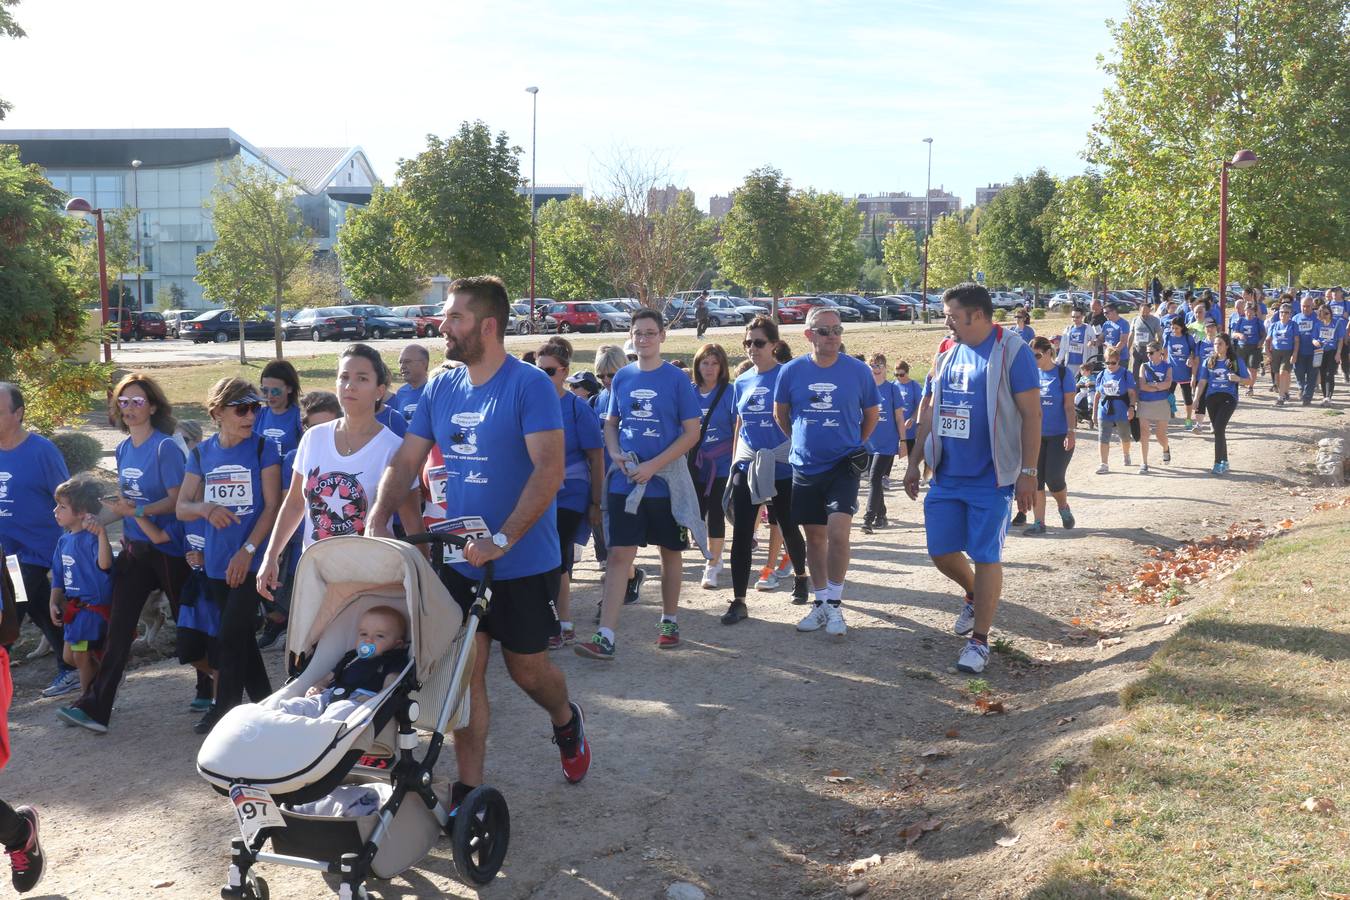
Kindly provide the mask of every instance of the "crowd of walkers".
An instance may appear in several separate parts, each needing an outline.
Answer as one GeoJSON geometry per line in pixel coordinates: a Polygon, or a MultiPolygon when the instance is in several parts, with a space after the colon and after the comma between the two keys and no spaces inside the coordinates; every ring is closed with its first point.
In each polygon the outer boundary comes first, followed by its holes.
{"type": "MultiPolygon", "coordinates": [[[[1047,492],[1064,530],[1076,527],[1066,478],[1080,424],[1097,430],[1101,475],[1110,474],[1110,444],[1118,440],[1126,468],[1138,443],[1141,475],[1171,463],[1170,422],[1196,433],[1213,430],[1214,474],[1229,471],[1227,432],[1240,398],[1266,372],[1279,405],[1290,402],[1293,375],[1302,405],[1333,402],[1337,370],[1350,382],[1344,292],[1266,303],[1249,291],[1224,323],[1213,297],[1164,294],[1156,315],[1148,302],[1129,321],[1112,307],[1076,310],[1060,335],[1037,334],[1025,310],[1001,327],[983,286],[962,284],[943,295],[948,333],[923,381],[911,379],[908,361],[844,352],[845,327],[831,307],[813,307],[805,325],[809,353],[795,357],[774,320],[764,315],[747,324],[740,349],[703,344],[687,369],[662,358],[666,326],[655,310],[635,313],[627,346],[601,346],[590,372],[577,368],[571,343],[553,336],[520,360],[504,352],[508,300],[500,281],[487,277],[456,280],[444,312],[445,363],[433,370],[426,347],[410,344],[398,358],[401,387],[374,348],[353,343],[340,356],[332,389],[305,393],[290,362],[270,362],[257,383],[221,378],[202,399],[214,429],[178,420],[161,384],[145,373],[128,373],[111,391],[110,415],[125,437],[116,449],[117,488],[108,491],[89,475],[71,478],[55,445],[25,428],[22,390],[0,383],[0,544],[17,560],[17,586],[56,668],[43,696],[73,696],[56,714],[64,724],[106,733],[147,600],[161,593],[176,623],[176,656],[195,671],[196,731],[206,734],[232,706],[272,693],[263,651],[285,645],[290,587],[299,557],[314,542],[341,535],[386,535],[449,527],[474,538],[441,572],[452,597],[467,605],[482,565],[495,559],[494,600],[471,677],[472,719],[457,737],[456,801],[482,781],[487,732],[486,665],[492,641],[500,645],[511,678],[549,715],[567,781],[581,781],[591,762],[582,709],[547,651],[568,647],[589,660],[615,661],[621,612],[638,600],[647,573],[635,565],[640,547],[659,550],[661,607],[655,645],[679,648],[683,554],[695,550],[704,559],[701,588],[731,591],[722,624],[735,625],[751,617],[750,587],[772,592],[790,578],[792,603],[805,607],[797,631],[847,634],[843,605],[855,516],[864,535],[890,527],[887,492],[898,463],[905,493],[915,499],[926,480],[923,521],[931,560],[957,587],[958,669],[982,673],[1002,584],[1002,554],[1012,525],[1031,536],[1047,533],[1047,492]],[[589,542],[604,572],[592,636],[579,641],[570,582],[578,549],[589,542]],[[120,551],[114,554],[107,528],[121,524],[120,551]]],[[[0,836],[17,864],[40,868],[36,811],[0,804],[0,836]]],[[[12,644],[20,612],[7,606],[3,622],[12,644]]]]}

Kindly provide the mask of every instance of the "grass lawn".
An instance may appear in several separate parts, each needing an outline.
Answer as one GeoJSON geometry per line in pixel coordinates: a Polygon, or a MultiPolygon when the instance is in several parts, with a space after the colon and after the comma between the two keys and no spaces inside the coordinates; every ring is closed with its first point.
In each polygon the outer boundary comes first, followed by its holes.
{"type": "Polygon", "coordinates": [[[1325,511],[1263,546],[1230,579],[1214,588],[1214,603],[1185,624],[1154,657],[1147,676],[1121,694],[1130,717],[1122,734],[1097,742],[1088,772],[1070,796],[1069,824],[1078,846],[1052,869],[1052,877],[1031,896],[1042,899],[1077,897],[1350,897],[1350,595],[1344,569],[1350,537],[1350,509],[1325,511]]]}

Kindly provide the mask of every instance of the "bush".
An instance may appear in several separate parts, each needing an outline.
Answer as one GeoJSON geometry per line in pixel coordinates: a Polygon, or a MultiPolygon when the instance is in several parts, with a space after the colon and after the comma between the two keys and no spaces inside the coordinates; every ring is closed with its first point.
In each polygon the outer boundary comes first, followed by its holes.
{"type": "Polygon", "coordinates": [[[1040,320],[1045,318],[1047,313],[1047,309],[1036,307],[1031,310],[1031,318],[1034,320],[1040,320]]]}
{"type": "Polygon", "coordinates": [[[1001,323],[1007,320],[1007,310],[999,308],[994,311],[994,321],[1001,323]]]}
{"type": "Polygon", "coordinates": [[[99,442],[89,435],[76,432],[64,432],[52,435],[51,439],[63,456],[68,470],[72,475],[95,468],[103,456],[103,451],[99,442]]]}

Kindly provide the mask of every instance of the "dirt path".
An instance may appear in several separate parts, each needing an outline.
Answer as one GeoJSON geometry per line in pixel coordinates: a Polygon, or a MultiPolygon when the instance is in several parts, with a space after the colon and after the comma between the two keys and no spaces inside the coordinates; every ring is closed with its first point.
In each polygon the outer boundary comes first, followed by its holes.
{"type": "MultiPolygon", "coordinates": [[[[1297,517],[1326,494],[1305,488],[1316,439],[1343,425],[1319,409],[1276,409],[1265,397],[1240,404],[1230,438],[1233,473],[1220,480],[1206,474],[1213,456],[1209,438],[1175,436],[1172,465],[1149,477],[1122,470],[1096,477],[1096,442],[1083,430],[1068,482],[1079,529],[1008,541],[1008,582],[995,633],[1035,660],[1030,666],[997,655],[986,677],[1007,714],[979,716],[952,666],[960,643],[950,632],[957,599],[924,555],[920,508],[897,492],[889,499],[892,528],[871,537],[855,531],[855,560],[846,592],[849,633],[843,640],[793,631],[801,612],[784,593],[753,593],[750,620],[728,629],[717,622],[730,591],[700,591],[692,559],[686,569],[683,649],[661,654],[654,646],[658,607],[654,583],[620,623],[618,660],[609,666],[559,654],[574,695],[586,705],[595,761],[586,783],[572,788],[562,782],[546,719],[507,679],[498,659],[489,671],[495,702],[488,775],[512,804],[513,840],[505,870],[483,897],[657,897],[675,880],[693,881],[714,897],[842,897],[846,883],[865,876],[872,896],[1020,896],[1034,883],[1041,866],[1067,845],[1055,828],[1056,804],[1093,737],[1120,717],[1116,695],[1170,630],[1162,617],[1203,601],[1203,593],[1170,610],[1098,601],[1100,588],[1142,563],[1145,549],[1223,531],[1233,520],[1297,517]],[[1089,626],[1124,639],[1099,649],[1095,636],[1072,638],[1089,626]],[[861,876],[848,874],[849,864],[876,854],[884,858],[861,876]],[[906,826],[941,823],[906,849],[906,826]],[[1011,848],[994,842],[1018,835],[1011,848]]],[[[129,674],[107,737],[65,728],[54,719],[58,701],[35,699],[51,674],[51,660],[16,666],[11,728],[14,756],[4,775],[3,797],[42,807],[50,869],[43,887],[49,897],[215,897],[235,829],[228,805],[197,778],[188,671],[168,661],[144,665],[129,674]]],[[[445,840],[425,864],[390,883],[372,883],[374,897],[476,896],[456,878],[445,840]]],[[[320,875],[274,868],[266,872],[275,898],[323,897],[320,875]]],[[[588,628],[599,575],[588,562],[579,568],[576,605],[579,632],[588,628]]]]}

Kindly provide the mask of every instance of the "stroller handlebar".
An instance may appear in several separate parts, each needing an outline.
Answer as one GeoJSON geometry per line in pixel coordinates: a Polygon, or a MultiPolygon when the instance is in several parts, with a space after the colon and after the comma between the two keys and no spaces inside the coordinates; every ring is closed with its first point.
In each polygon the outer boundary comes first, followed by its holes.
{"type": "Polygon", "coordinates": [[[438,543],[451,545],[462,549],[467,545],[468,539],[461,535],[445,532],[428,531],[422,533],[405,535],[402,539],[408,544],[415,545],[438,543]]]}

